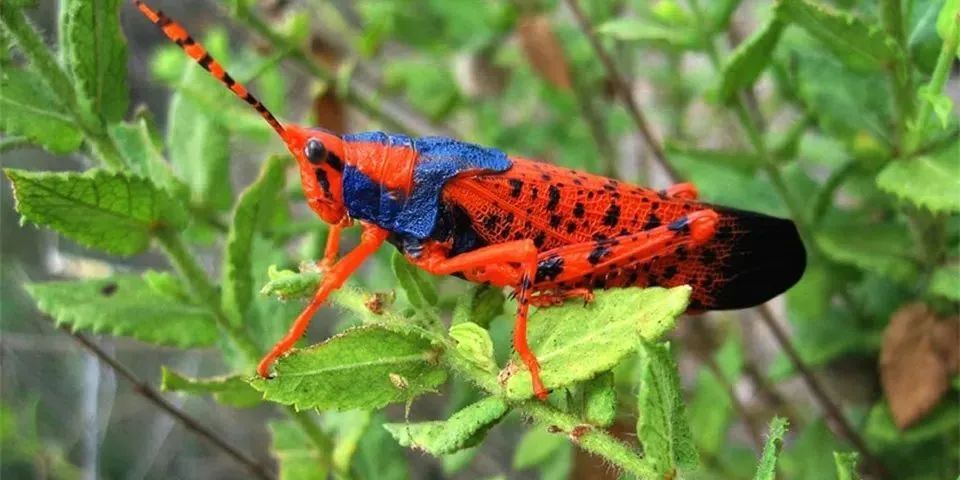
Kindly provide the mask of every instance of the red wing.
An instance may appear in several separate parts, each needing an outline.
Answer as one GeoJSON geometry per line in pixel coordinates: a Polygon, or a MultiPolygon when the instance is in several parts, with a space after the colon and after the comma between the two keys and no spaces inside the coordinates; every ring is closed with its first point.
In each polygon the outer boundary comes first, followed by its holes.
{"type": "Polygon", "coordinates": [[[444,197],[455,202],[465,209],[474,222],[475,231],[489,244],[525,238],[533,239],[539,248],[546,249],[592,240],[633,233],[665,224],[695,209],[693,202],[665,199],[655,190],[640,187],[579,171],[513,157],[513,166],[505,173],[461,178],[451,181],[444,190],[444,197]]]}
{"type": "Polygon", "coordinates": [[[578,243],[630,234],[667,224],[691,212],[705,208],[714,208],[720,215],[716,236],[709,242],[693,251],[682,250],[659,258],[639,268],[609,269],[561,286],[565,288],[604,288],[626,286],[672,286],[688,284],[694,288],[691,308],[696,310],[741,308],[761,303],[783,291],[797,281],[804,270],[805,252],[792,222],[759,214],[703,204],[694,201],[665,198],[657,191],[582,172],[513,157],[514,167],[501,174],[459,178],[452,180],[444,190],[444,200],[458,204],[470,219],[474,231],[488,244],[532,238],[540,251],[578,243]]]}

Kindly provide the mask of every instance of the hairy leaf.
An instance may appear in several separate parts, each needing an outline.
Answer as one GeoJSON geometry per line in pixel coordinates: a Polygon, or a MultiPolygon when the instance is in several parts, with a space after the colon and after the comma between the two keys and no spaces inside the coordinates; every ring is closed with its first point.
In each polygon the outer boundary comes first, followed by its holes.
{"type": "Polygon", "coordinates": [[[859,475],[857,471],[857,464],[860,456],[854,452],[833,452],[837,473],[837,480],[859,480],[859,475]]]}
{"type": "Polygon", "coordinates": [[[889,163],[876,178],[877,186],[882,190],[904,200],[937,213],[960,212],[960,195],[956,195],[960,188],[960,175],[957,175],[960,155],[960,142],[938,154],[921,156],[917,158],[898,160],[889,163]]]}
{"type": "Polygon", "coordinates": [[[76,121],[37,74],[31,70],[3,66],[0,70],[0,130],[6,135],[19,135],[55,154],[65,154],[77,150],[83,141],[83,133],[76,125],[76,121]]]}
{"type": "Polygon", "coordinates": [[[602,373],[583,383],[584,407],[584,418],[592,424],[602,427],[610,427],[616,419],[617,408],[616,387],[614,381],[614,375],[612,371],[602,373]]]}
{"type": "Polygon", "coordinates": [[[679,469],[692,469],[697,467],[699,460],[687,418],[680,388],[679,374],[668,344],[653,344],[643,343],[642,353],[643,361],[640,390],[638,398],[638,411],[637,434],[644,448],[646,459],[657,472],[666,476],[674,476],[679,469]]]}
{"type": "Polygon", "coordinates": [[[223,306],[236,323],[240,323],[250,305],[254,291],[252,266],[253,262],[253,246],[255,237],[268,219],[277,200],[278,193],[283,189],[287,157],[273,156],[265,163],[258,179],[242,193],[235,209],[232,222],[228,233],[223,266],[223,306]]]}
{"type": "Polygon", "coordinates": [[[271,451],[279,466],[279,480],[326,480],[330,467],[328,456],[320,452],[304,431],[291,420],[273,420],[268,423],[272,439],[271,451]]]}
{"type": "Polygon", "coordinates": [[[155,142],[154,135],[146,118],[142,117],[131,123],[122,122],[113,124],[109,128],[109,133],[115,142],[121,154],[134,174],[151,179],[156,185],[167,190],[172,196],[177,197],[188,192],[186,185],[173,175],[172,169],[163,156],[160,145],[155,142]]]}
{"type": "Polygon", "coordinates": [[[488,397],[457,412],[447,420],[417,423],[390,423],[383,426],[401,445],[425,451],[435,456],[452,453],[478,444],[483,438],[487,430],[497,423],[508,412],[508,406],[502,399],[495,397],[488,397]]]}
{"type": "Polygon", "coordinates": [[[861,70],[880,70],[896,58],[902,55],[895,41],[886,34],[879,25],[871,25],[849,13],[838,11],[827,5],[807,0],[783,0],[778,5],[779,14],[785,19],[799,26],[812,36],[820,40],[825,47],[829,49],[850,67],[861,70]]]}
{"type": "Polygon", "coordinates": [[[736,48],[724,64],[718,94],[720,101],[724,103],[730,102],[740,90],[752,86],[756,80],[772,59],[772,51],[776,46],[785,25],[777,15],[772,15],[768,21],[736,48]]]}
{"type": "Polygon", "coordinates": [[[186,224],[187,218],[181,206],[165,192],[157,188],[147,179],[95,169],[82,173],[53,173],[6,169],[4,171],[13,184],[17,210],[22,216],[22,220],[46,226],[81,244],[119,255],[131,255],[146,250],[154,233],[165,228],[180,229],[186,224]]]}
{"type": "Polygon", "coordinates": [[[912,281],[917,275],[917,268],[907,255],[913,245],[907,231],[894,224],[880,224],[876,225],[851,225],[826,229],[815,234],[816,241],[825,254],[836,262],[854,266],[864,270],[878,273],[902,282],[912,281]]]}
{"type": "Polygon", "coordinates": [[[457,350],[460,355],[473,366],[486,373],[496,374],[497,368],[494,357],[493,343],[488,332],[473,322],[466,322],[453,325],[449,330],[449,334],[457,343],[457,350]]]}
{"type": "Polygon", "coordinates": [[[272,379],[255,378],[250,380],[252,386],[264,393],[264,399],[294,406],[299,409],[313,408],[342,410],[355,408],[374,409],[390,403],[407,400],[432,390],[445,381],[446,373],[438,364],[439,351],[427,341],[412,334],[400,333],[375,326],[351,329],[320,344],[297,350],[278,360],[275,366],[276,377],[272,379]]]}
{"type": "MultiPolygon", "coordinates": [[[[218,330],[213,317],[207,309],[187,302],[186,295],[177,295],[156,288],[142,277],[131,275],[120,275],[96,280],[61,281],[29,284],[25,288],[37,303],[39,309],[54,319],[58,325],[69,325],[73,330],[132,337],[145,342],[186,348],[212,345],[218,337],[218,330]]],[[[154,274],[169,282],[177,283],[175,279],[168,274],[154,274]]]]}
{"type": "Polygon", "coordinates": [[[264,295],[270,295],[275,296],[282,300],[306,297],[311,296],[316,290],[321,279],[321,275],[319,271],[315,271],[295,272],[291,270],[283,270],[277,269],[275,265],[271,265],[268,270],[269,281],[261,288],[260,293],[264,295]]]}
{"type": "Polygon", "coordinates": [[[161,370],[161,390],[180,392],[196,395],[211,395],[220,403],[240,408],[252,407],[262,403],[262,394],[254,389],[239,375],[235,375],[207,378],[195,378],[184,376],[164,366],[161,370]]]}
{"type": "MultiPolygon", "coordinates": [[[[530,319],[528,330],[529,343],[540,363],[542,380],[547,390],[592,378],[598,373],[611,369],[625,356],[638,348],[642,340],[653,341],[673,328],[676,317],[685,310],[691,290],[686,286],[669,289],[657,288],[640,289],[636,288],[618,289],[598,292],[593,302],[585,306],[580,302],[568,302],[563,305],[537,311],[530,319]]],[[[532,395],[530,374],[516,356],[512,363],[521,367],[506,382],[506,393],[511,398],[526,398],[532,395]]]]}
{"type": "Polygon", "coordinates": [[[67,0],[61,5],[62,31],[68,45],[66,52],[66,62],[77,88],[79,100],[87,110],[101,116],[108,122],[120,121],[124,116],[129,102],[126,70],[127,48],[119,23],[119,8],[125,3],[120,0],[67,0]]]}
{"type": "MultiPolygon", "coordinates": [[[[225,180],[229,178],[229,131],[211,118],[212,113],[194,100],[185,91],[178,91],[171,100],[167,118],[168,127],[166,141],[170,159],[175,171],[188,183],[193,194],[192,201],[209,208],[225,211],[232,203],[232,192],[230,182],[225,180]]],[[[180,84],[191,88],[202,89],[203,95],[225,104],[236,101],[221,84],[193,62],[185,62],[180,84]]],[[[214,56],[222,61],[226,50],[226,37],[219,33],[215,35],[209,35],[204,43],[214,56]]]]}
{"type": "Polygon", "coordinates": [[[422,310],[430,309],[438,303],[438,295],[432,279],[427,277],[423,272],[411,264],[407,260],[398,250],[392,256],[391,264],[394,273],[401,288],[406,294],[408,301],[415,307],[422,310]]]}
{"type": "Polygon", "coordinates": [[[768,435],[754,479],[757,480],[773,480],[776,478],[777,462],[783,443],[783,438],[787,430],[788,423],[786,419],[781,417],[774,417],[770,422],[768,435]]]}

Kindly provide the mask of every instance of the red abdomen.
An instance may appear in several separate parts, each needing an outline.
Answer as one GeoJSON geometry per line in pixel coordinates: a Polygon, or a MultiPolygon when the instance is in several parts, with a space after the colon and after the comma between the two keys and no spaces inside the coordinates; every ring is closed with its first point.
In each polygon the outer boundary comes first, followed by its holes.
{"type": "Polygon", "coordinates": [[[474,231],[488,244],[531,238],[541,252],[568,245],[612,238],[666,225],[694,211],[709,208],[721,215],[713,240],[693,251],[682,250],[645,264],[591,275],[556,286],[564,289],[584,287],[595,289],[629,286],[672,286],[688,284],[694,288],[690,308],[695,310],[743,308],[761,303],[782,292],[798,280],[805,266],[805,253],[793,223],[784,219],[681,199],[668,198],[657,191],[578,171],[512,157],[513,167],[501,174],[454,178],[444,189],[444,202],[458,205],[467,215],[474,231]]]}

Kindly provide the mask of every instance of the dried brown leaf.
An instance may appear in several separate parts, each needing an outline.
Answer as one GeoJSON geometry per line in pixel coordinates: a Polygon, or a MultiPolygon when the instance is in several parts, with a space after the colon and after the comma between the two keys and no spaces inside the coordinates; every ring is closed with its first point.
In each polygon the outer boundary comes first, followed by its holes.
{"type": "Polygon", "coordinates": [[[958,371],[960,354],[960,317],[941,318],[923,304],[917,303],[903,307],[894,314],[884,334],[880,360],[881,381],[893,415],[894,421],[899,428],[904,429],[921,419],[938,403],[948,388],[950,375],[958,371]]]}
{"type": "Polygon", "coordinates": [[[518,23],[518,32],[521,46],[534,71],[546,81],[552,85],[562,90],[571,90],[572,86],[569,65],[561,45],[553,31],[548,17],[544,15],[531,15],[522,16],[518,23]]]}

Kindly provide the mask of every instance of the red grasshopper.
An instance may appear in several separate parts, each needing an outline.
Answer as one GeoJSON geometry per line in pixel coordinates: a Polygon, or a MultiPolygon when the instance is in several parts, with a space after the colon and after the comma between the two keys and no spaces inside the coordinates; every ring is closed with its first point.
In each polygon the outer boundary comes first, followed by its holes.
{"type": "Polygon", "coordinates": [[[572,297],[591,298],[593,290],[629,286],[674,286],[688,284],[694,287],[689,311],[745,308],[765,302],[796,283],[805,269],[805,251],[792,221],[698,202],[696,188],[690,184],[678,184],[661,192],[582,172],[506,155],[502,151],[440,137],[412,138],[404,135],[372,132],[339,136],[321,129],[282,124],[242,85],[236,82],[182,26],[140,1],[133,0],[142,13],[199,64],[260,113],[282,139],[297,162],[308,204],[332,228],[321,265],[327,271],[313,298],[284,337],[260,362],[257,372],[269,378],[273,362],[293,348],[322,302],[386,241],[396,246],[412,264],[436,275],[458,275],[470,281],[514,288],[517,306],[513,345],[530,371],[535,394],[542,399],[548,394],[540,379],[538,362],[526,341],[528,305],[550,306],[572,297]],[[341,230],[359,221],[363,233],[354,250],[337,260],[341,230]]]}

